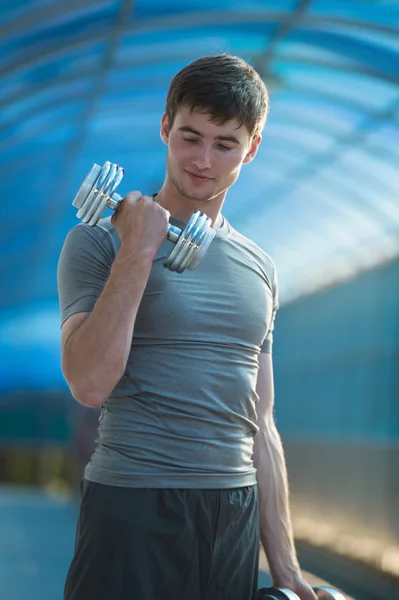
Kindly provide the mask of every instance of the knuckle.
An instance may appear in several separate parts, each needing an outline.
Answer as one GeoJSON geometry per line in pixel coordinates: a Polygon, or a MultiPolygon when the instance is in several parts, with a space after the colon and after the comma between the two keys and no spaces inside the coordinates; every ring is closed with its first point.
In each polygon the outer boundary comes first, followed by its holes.
{"type": "Polygon", "coordinates": [[[139,198],[138,198],[137,202],[144,206],[148,204],[148,198],[145,196],[140,194],[139,198]]]}
{"type": "Polygon", "coordinates": [[[127,194],[126,199],[127,199],[132,202],[136,201],[137,200],[141,197],[141,192],[139,191],[132,191],[127,194]]]}

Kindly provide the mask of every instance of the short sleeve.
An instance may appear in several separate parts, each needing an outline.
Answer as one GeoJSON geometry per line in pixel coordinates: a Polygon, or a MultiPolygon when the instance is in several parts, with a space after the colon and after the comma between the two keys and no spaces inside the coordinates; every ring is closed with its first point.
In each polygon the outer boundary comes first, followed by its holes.
{"type": "Polygon", "coordinates": [[[79,224],[70,230],[65,240],[58,263],[57,276],[58,291],[61,319],[61,325],[72,315],[79,312],[90,312],[93,308],[104,287],[109,275],[113,259],[112,255],[104,243],[104,234],[107,234],[102,229],[83,224],[79,224]]]}
{"type": "Polygon", "coordinates": [[[273,278],[273,285],[272,292],[273,302],[272,315],[270,320],[268,332],[263,343],[261,347],[261,352],[268,353],[272,353],[273,337],[274,327],[276,315],[279,306],[278,289],[278,284],[276,270],[274,265],[273,278]]]}

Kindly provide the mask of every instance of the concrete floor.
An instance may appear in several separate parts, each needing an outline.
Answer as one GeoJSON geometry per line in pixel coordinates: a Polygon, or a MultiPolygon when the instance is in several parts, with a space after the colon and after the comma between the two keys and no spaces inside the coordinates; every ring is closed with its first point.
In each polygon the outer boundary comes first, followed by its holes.
{"type": "Polygon", "coordinates": [[[39,490],[2,487],[0,491],[0,599],[5,600],[61,600],[64,580],[71,556],[73,546],[77,507],[68,499],[54,498],[39,490]]]}

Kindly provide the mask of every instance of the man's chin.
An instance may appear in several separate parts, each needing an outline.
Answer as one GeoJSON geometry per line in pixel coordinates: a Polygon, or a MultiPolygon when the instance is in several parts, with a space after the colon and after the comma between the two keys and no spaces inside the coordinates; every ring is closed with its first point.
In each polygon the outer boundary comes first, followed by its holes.
{"type": "Polygon", "coordinates": [[[180,190],[180,194],[185,198],[193,202],[206,202],[212,199],[213,196],[211,196],[207,194],[202,193],[202,194],[191,192],[188,190],[180,190]]]}
{"type": "Polygon", "coordinates": [[[195,202],[205,203],[211,200],[212,198],[213,197],[205,196],[207,197],[195,195],[187,195],[186,197],[187,199],[192,201],[195,202]]]}
{"type": "Polygon", "coordinates": [[[218,196],[220,192],[206,192],[205,190],[201,191],[195,191],[187,186],[179,185],[177,181],[174,181],[176,187],[181,196],[192,202],[206,203],[218,196]]]}
{"type": "Polygon", "coordinates": [[[205,203],[210,201],[217,197],[221,192],[204,192],[206,191],[199,192],[195,192],[192,190],[184,189],[179,192],[186,198],[191,201],[196,202],[205,203]]]}

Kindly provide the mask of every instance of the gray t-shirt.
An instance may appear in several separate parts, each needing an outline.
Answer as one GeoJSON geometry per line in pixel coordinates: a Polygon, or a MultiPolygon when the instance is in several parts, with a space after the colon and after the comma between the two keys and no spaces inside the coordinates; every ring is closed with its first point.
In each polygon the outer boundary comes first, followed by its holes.
{"type": "MultiPolygon", "coordinates": [[[[125,373],[101,408],[96,449],[84,472],[87,479],[104,484],[131,487],[184,488],[231,488],[256,484],[256,472],[252,459],[254,437],[258,430],[256,423],[256,386],[259,352],[271,352],[274,319],[278,304],[275,268],[270,258],[254,243],[240,234],[224,219],[198,269],[177,274],[163,267],[163,261],[173,248],[172,242],[165,240],[156,256],[137,315],[131,349],[125,373]]],[[[119,247],[119,237],[109,218],[104,218],[94,228],[82,223],[69,230],[58,265],[58,284],[62,323],[74,313],[92,310],[103,289],[119,247]]],[[[172,224],[183,227],[178,221],[171,219],[172,224]]]]}

